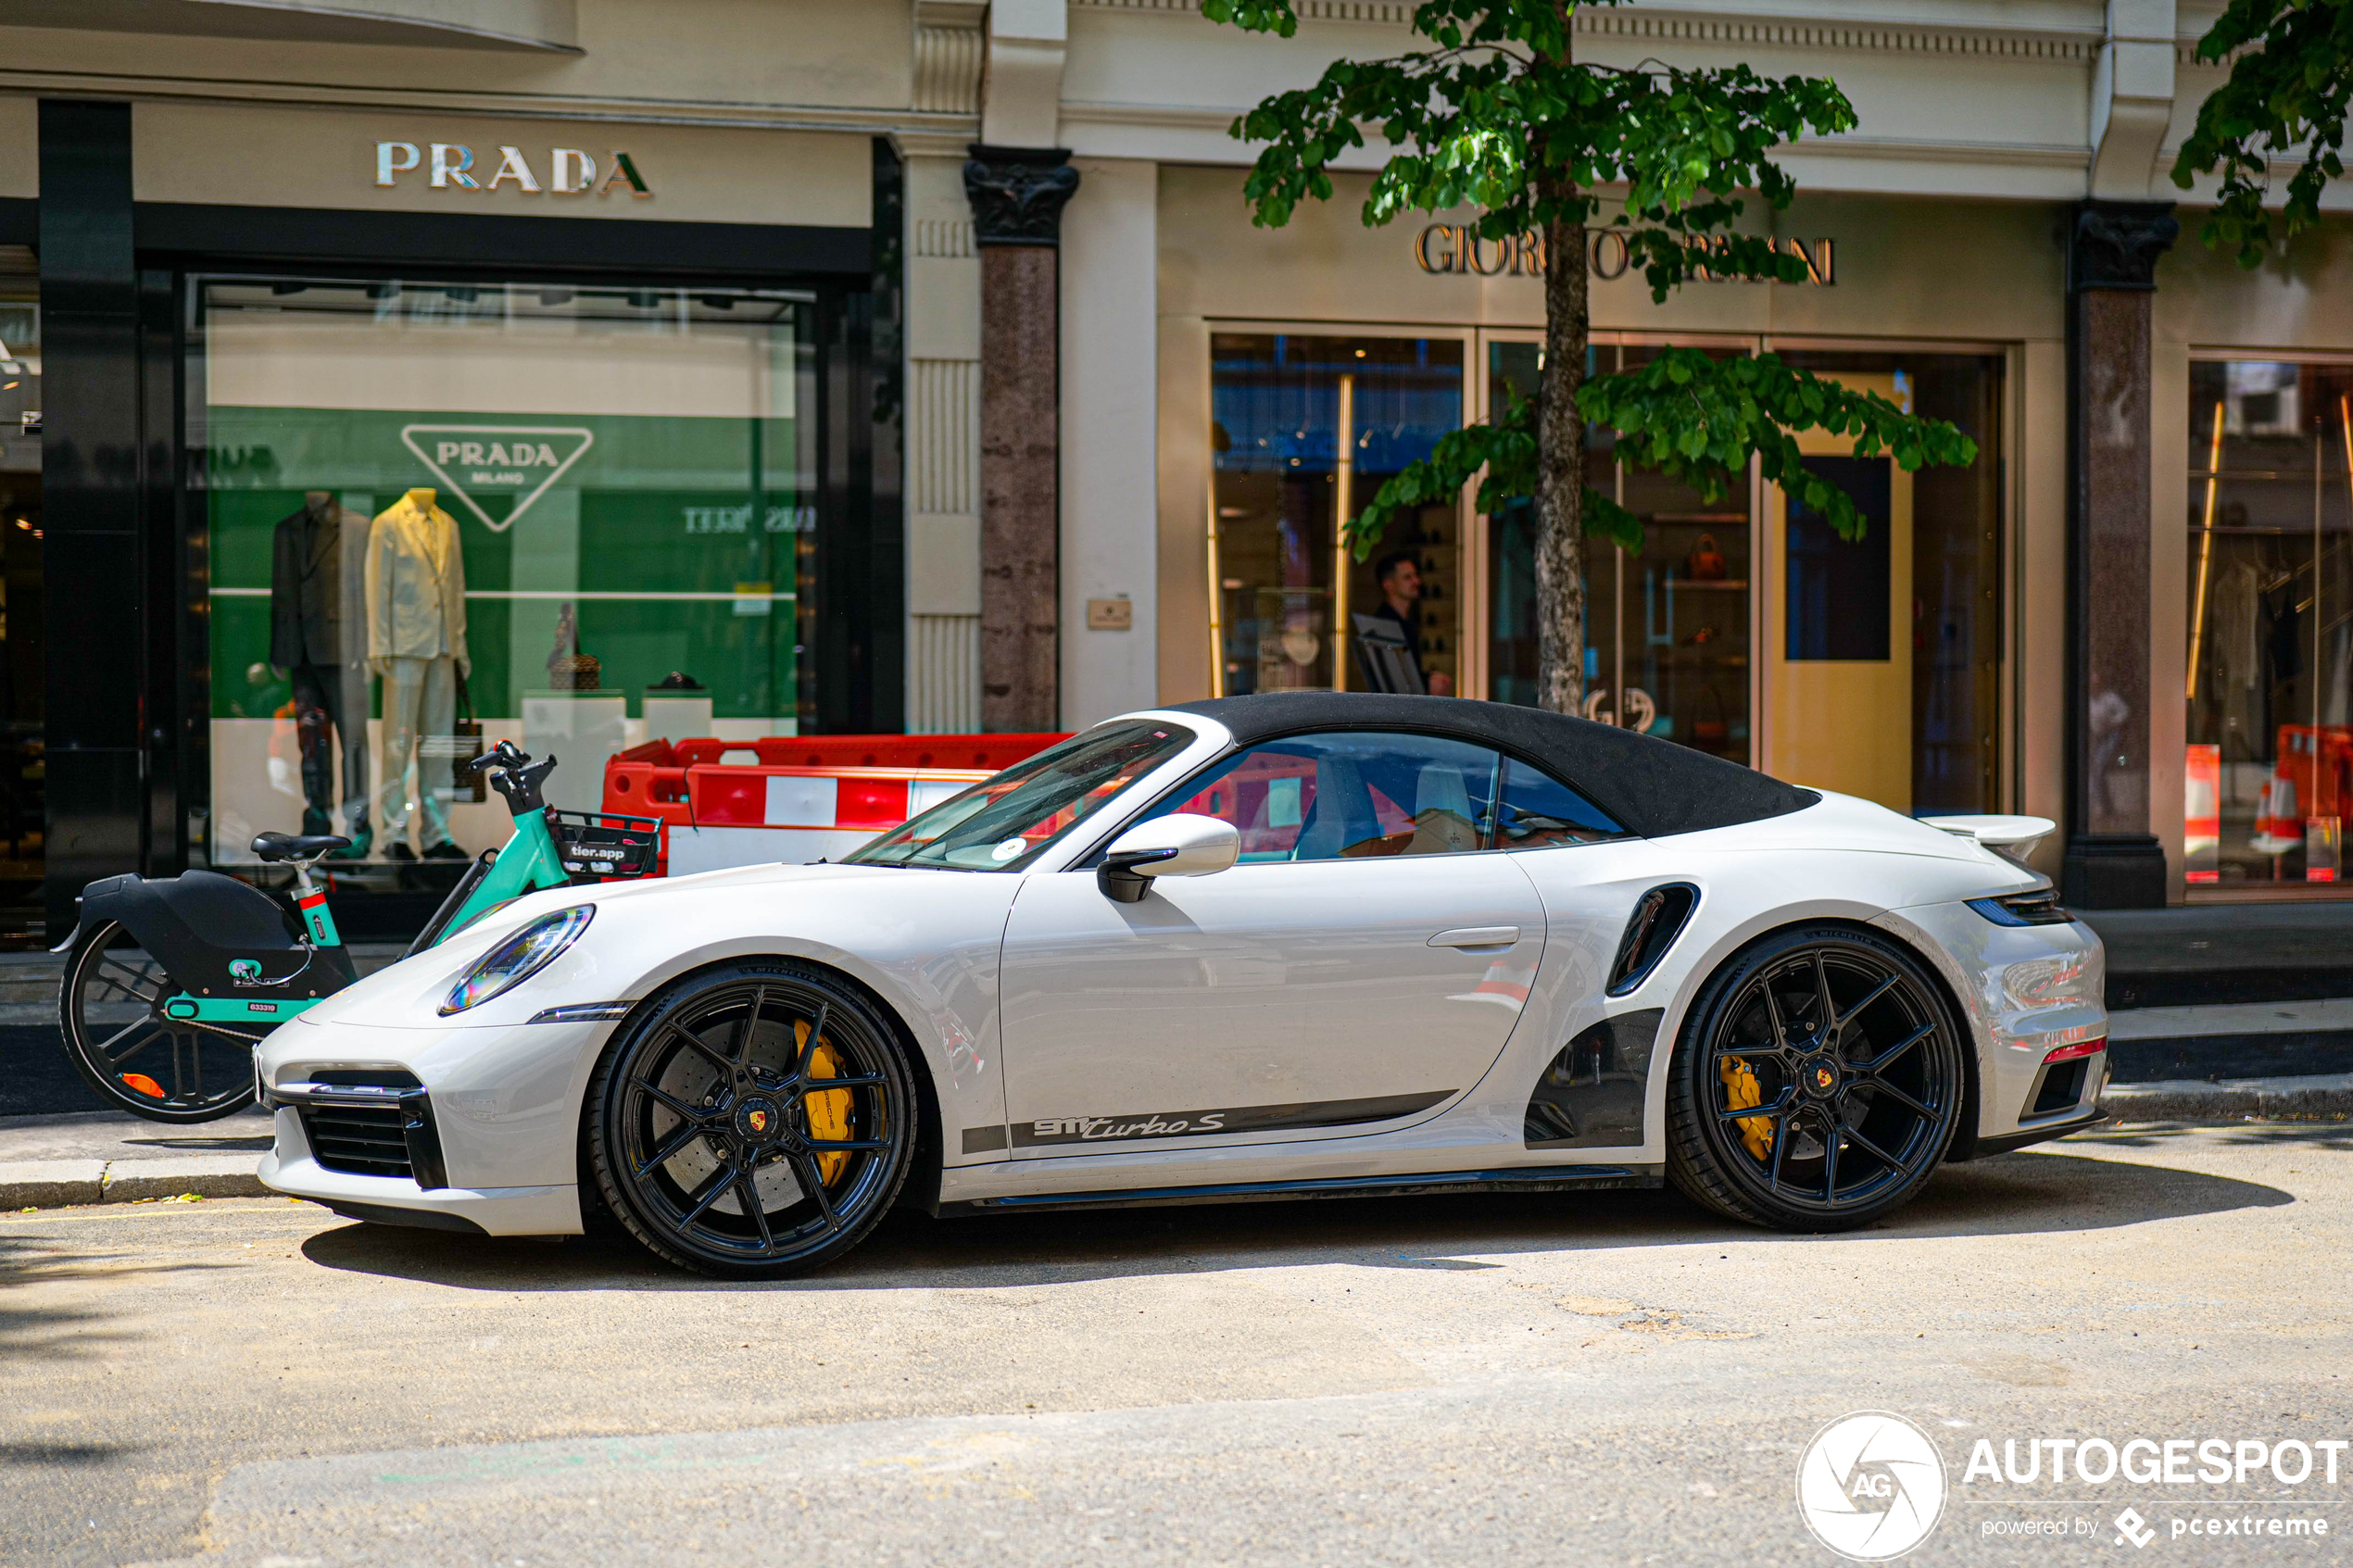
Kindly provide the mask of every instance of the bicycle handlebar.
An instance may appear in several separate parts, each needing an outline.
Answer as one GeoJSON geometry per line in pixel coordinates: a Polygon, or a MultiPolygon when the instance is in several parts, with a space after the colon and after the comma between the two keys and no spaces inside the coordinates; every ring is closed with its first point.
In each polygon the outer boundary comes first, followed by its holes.
{"type": "Polygon", "coordinates": [[[532,759],[510,740],[501,739],[496,746],[465,764],[463,769],[469,773],[478,773],[494,769],[510,771],[518,771],[531,762],[532,759]]]}

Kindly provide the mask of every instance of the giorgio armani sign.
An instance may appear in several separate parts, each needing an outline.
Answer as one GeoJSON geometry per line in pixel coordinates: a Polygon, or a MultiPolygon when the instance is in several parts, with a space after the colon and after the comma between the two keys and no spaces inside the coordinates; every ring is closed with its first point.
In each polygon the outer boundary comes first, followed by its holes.
{"type": "MultiPolygon", "coordinates": [[[[1545,237],[1540,233],[1526,233],[1501,240],[1482,239],[1472,226],[1439,223],[1427,226],[1414,239],[1414,257],[1424,273],[1541,277],[1545,264],[1545,237]]],[[[1628,273],[1633,262],[1624,234],[1603,228],[1588,232],[1588,269],[1596,279],[1614,280],[1628,273]]],[[[1835,249],[1829,236],[1807,240],[1792,237],[1773,241],[1774,247],[1800,259],[1806,268],[1806,284],[1828,287],[1835,283],[1835,249]]],[[[1702,281],[1728,281],[1703,269],[1697,273],[1702,281]]]]}

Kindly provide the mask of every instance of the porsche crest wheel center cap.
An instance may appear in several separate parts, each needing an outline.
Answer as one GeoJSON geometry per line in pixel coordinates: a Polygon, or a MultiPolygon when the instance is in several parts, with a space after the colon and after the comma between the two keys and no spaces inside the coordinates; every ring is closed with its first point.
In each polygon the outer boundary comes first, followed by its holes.
{"type": "Polygon", "coordinates": [[[1836,1094],[1842,1085],[1842,1075],[1836,1063],[1825,1056],[1815,1058],[1806,1062],[1799,1071],[1799,1081],[1806,1092],[1816,1098],[1826,1099],[1836,1094]]]}
{"type": "Polygon", "coordinates": [[[772,1100],[762,1097],[749,1097],[738,1103],[734,1112],[733,1121],[736,1133],[746,1143],[756,1145],[773,1142],[782,1134],[784,1119],[780,1108],[772,1100]]]}

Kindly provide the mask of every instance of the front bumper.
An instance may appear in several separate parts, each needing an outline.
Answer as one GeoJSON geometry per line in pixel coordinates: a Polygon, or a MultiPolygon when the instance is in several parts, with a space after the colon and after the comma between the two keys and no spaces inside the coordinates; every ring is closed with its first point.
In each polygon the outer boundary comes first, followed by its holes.
{"type": "Polygon", "coordinates": [[[258,1178],[271,1189],[316,1201],[346,1217],[456,1229],[493,1236],[575,1235],[583,1231],[577,1187],[573,1183],[502,1188],[422,1187],[414,1178],[361,1174],[321,1166],[312,1150],[298,1110],[285,1104],[276,1110],[275,1145],[259,1164],[258,1178]]]}
{"type": "Polygon", "coordinates": [[[580,1115],[587,1080],[614,1022],[606,1020],[481,1026],[390,1027],[347,1022],[308,1022],[299,1017],[265,1037],[255,1053],[258,1085],[276,1108],[274,1148],[259,1167],[265,1185],[359,1217],[474,1229],[492,1235],[578,1234],[582,1228],[577,1182],[580,1115]],[[375,1088],[345,1081],[354,1076],[375,1079],[375,1088]]]}

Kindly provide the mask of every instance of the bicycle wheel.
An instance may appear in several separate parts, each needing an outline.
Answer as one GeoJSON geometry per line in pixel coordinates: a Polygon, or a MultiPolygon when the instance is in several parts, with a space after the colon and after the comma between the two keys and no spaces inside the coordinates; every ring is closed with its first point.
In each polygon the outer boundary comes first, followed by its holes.
{"type": "Polygon", "coordinates": [[[65,1051],[79,1074],[107,1106],[162,1123],[195,1123],[232,1115],[254,1102],[253,1044],[268,1032],[169,1019],[163,1012],[164,1001],[182,989],[117,922],[105,922],[80,935],[68,961],[60,993],[60,1024],[65,1051]]]}

